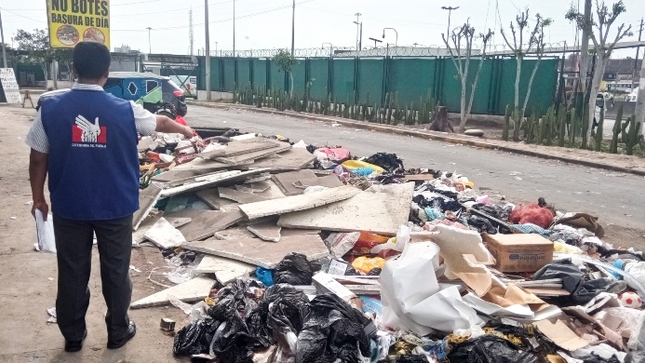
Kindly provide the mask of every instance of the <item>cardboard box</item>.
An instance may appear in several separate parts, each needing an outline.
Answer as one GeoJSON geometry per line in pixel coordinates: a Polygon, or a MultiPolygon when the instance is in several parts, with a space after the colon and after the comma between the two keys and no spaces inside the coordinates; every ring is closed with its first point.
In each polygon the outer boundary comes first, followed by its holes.
{"type": "Polygon", "coordinates": [[[552,262],[553,256],[553,242],[537,234],[496,234],[494,235],[484,234],[484,241],[488,249],[495,258],[497,263],[493,267],[502,272],[535,272],[545,265],[552,262]]]}

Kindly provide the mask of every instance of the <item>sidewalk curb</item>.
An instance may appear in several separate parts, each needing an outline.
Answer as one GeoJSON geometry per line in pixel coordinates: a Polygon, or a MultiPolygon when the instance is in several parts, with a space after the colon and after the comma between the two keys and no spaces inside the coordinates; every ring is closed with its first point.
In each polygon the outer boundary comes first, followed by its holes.
{"type": "MultiPolygon", "coordinates": [[[[511,146],[514,143],[506,142],[511,145],[505,145],[478,140],[477,138],[468,136],[450,136],[440,132],[411,130],[389,125],[373,124],[365,122],[332,117],[321,115],[316,115],[286,111],[281,111],[231,103],[213,103],[197,101],[187,101],[189,104],[206,107],[223,109],[236,108],[253,112],[288,116],[317,121],[321,121],[340,124],[344,126],[373,131],[389,133],[393,133],[404,136],[418,137],[427,140],[440,141],[477,147],[508,152],[547,159],[561,161],[574,164],[596,168],[633,174],[641,176],[645,176],[645,170],[632,169],[594,161],[577,159],[556,155],[541,151],[533,150],[527,150],[511,146]]],[[[551,148],[558,148],[556,145],[551,148]]]]}

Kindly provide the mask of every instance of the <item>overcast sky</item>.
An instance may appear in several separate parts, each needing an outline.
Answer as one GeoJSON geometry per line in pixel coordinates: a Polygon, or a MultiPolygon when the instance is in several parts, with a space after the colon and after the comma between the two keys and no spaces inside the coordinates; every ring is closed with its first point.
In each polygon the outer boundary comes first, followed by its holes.
{"type": "MultiPolygon", "coordinates": [[[[295,48],[320,48],[325,41],[337,47],[354,47],[356,38],[355,13],[360,12],[363,25],[363,46],[374,46],[368,37],[381,38],[384,27],[395,28],[398,32],[398,45],[436,46],[442,44],[441,33],[446,31],[448,11],[442,10],[441,6],[460,6],[458,10],[452,11],[451,26],[462,24],[469,18],[471,24],[479,31],[489,27],[495,31],[493,42],[501,46],[504,42],[499,32],[500,22],[506,27],[519,11],[530,8],[531,15],[538,13],[555,21],[546,34],[546,42],[555,43],[566,41],[570,45],[576,41],[576,30],[563,16],[572,3],[566,0],[296,0],[295,23],[295,48]]],[[[151,27],[151,47],[153,53],[188,54],[190,49],[189,34],[189,10],[193,12],[195,54],[204,47],[204,0],[111,0],[111,48],[125,44],[147,53],[149,45],[147,27],[151,27]]],[[[235,0],[236,14],[236,49],[291,48],[291,0],[235,0]]],[[[20,29],[47,29],[47,20],[45,6],[47,0],[0,0],[6,43],[20,29]]],[[[232,49],[233,20],[233,0],[209,0],[211,48],[226,49],[232,49]]],[[[632,24],[634,35],[628,40],[637,40],[640,18],[645,15],[645,0],[624,0],[628,12],[620,16],[617,23],[632,24]]],[[[385,41],[395,43],[394,32],[388,31],[385,41]]],[[[573,6],[582,6],[583,0],[573,0],[573,6]]],[[[620,56],[633,56],[634,51],[624,52],[620,56]]]]}

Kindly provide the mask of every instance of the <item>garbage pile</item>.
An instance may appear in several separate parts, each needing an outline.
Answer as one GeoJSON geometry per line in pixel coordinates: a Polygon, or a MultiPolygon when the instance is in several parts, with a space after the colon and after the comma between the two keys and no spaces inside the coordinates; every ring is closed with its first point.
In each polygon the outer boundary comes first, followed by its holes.
{"type": "Polygon", "coordinates": [[[610,245],[602,240],[605,232],[594,215],[561,212],[542,198],[528,205],[516,205],[478,193],[473,180],[455,172],[424,169],[406,169],[398,155],[383,152],[360,159],[344,148],[293,143],[281,136],[267,137],[224,130],[204,140],[174,140],[166,134],[140,142],[142,183],[139,211],[134,216],[133,246],[151,242],[159,248],[169,264],[149,277],[168,288],[131,304],[135,308],[173,304],[189,315],[174,337],[173,353],[206,362],[542,362],[645,362],[645,312],[641,303],[645,295],[645,257],[642,252],[610,245]]]}

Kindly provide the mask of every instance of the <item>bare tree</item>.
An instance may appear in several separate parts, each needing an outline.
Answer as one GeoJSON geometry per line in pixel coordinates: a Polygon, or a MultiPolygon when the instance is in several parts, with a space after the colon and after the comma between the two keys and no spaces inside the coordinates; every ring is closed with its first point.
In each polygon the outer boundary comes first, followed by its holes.
{"type": "Polygon", "coordinates": [[[463,133],[472,108],[473,101],[486,53],[486,47],[493,33],[490,28],[486,34],[481,34],[475,37],[475,28],[471,26],[468,21],[460,27],[455,28],[452,32],[449,39],[446,38],[447,35],[442,33],[442,37],[445,44],[448,49],[461,81],[461,102],[459,131],[463,133]],[[472,81],[470,96],[467,95],[467,84],[470,71],[470,64],[473,54],[473,44],[475,39],[481,39],[481,51],[479,55],[479,62],[477,70],[472,81]]]}
{"type": "Polygon", "coordinates": [[[540,14],[536,14],[534,27],[531,27],[529,23],[529,10],[527,9],[516,16],[515,23],[510,22],[510,35],[509,37],[502,27],[500,31],[505,42],[514,54],[516,62],[516,73],[514,91],[514,118],[515,124],[513,137],[514,141],[519,141],[519,131],[531,93],[532,85],[544,52],[544,29],[552,23],[552,19],[548,18],[542,18],[540,14]],[[523,101],[520,104],[520,82],[522,71],[522,63],[527,53],[535,53],[538,58],[533,68],[523,101]]]}
{"type": "Polygon", "coordinates": [[[595,62],[588,103],[589,114],[587,132],[587,139],[589,139],[592,131],[595,112],[595,105],[600,86],[605,69],[617,42],[627,36],[632,36],[631,25],[626,27],[623,22],[618,28],[613,40],[608,38],[612,26],[620,14],[626,12],[626,8],[622,0],[613,4],[610,10],[604,1],[599,2],[596,0],[596,20],[592,14],[588,19],[573,7],[566,13],[565,18],[575,23],[577,27],[584,31],[588,32],[594,46],[594,56],[595,62]]]}

